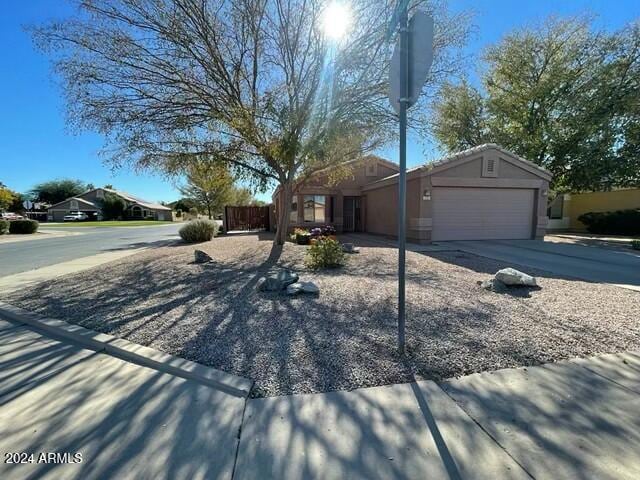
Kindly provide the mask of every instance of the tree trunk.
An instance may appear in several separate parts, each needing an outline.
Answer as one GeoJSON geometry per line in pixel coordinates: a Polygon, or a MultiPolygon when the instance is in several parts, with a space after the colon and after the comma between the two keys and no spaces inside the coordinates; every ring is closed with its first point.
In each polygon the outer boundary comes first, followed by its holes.
{"type": "Polygon", "coordinates": [[[211,205],[212,204],[208,203],[207,206],[209,220],[212,220],[212,216],[211,205]]]}
{"type": "Polygon", "coordinates": [[[280,205],[276,205],[277,211],[277,229],[274,241],[274,245],[284,245],[287,238],[289,226],[290,212],[292,200],[292,185],[290,182],[286,182],[281,185],[280,205]]]}

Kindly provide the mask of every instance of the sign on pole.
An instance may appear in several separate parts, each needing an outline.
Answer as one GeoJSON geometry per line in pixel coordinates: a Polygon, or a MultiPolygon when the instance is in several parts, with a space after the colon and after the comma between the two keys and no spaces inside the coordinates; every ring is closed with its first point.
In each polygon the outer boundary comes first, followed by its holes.
{"type": "MultiPolygon", "coordinates": [[[[417,11],[408,23],[408,62],[409,66],[408,87],[408,96],[407,109],[416,103],[425,82],[433,60],[434,20],[427,13],[417,11]]],[[[401,81],[400,54],[400,37],[393,52],[391,61],[389,85],[389,99],[397,114],[400,110],[400,85],[401,81]]]]}
{"type": "Polygon", "coordinates": [[[407,18],[407,2],[402,0],[394,14],[393,23],[397,20],[399,27],[398,41],[391,60],[389,87],[389,98],[393,107],[399,115],[399,130],[400,136],[399,155],[400,159],[398,195],[398,349],[400,354],[404,354],[405,346],[405,267],[406,245],[406,147],[407,109],[416,103],[428,74],[433,58],[433,19],[428,15],[422,12],[416,12],[409,22],[407,18]]]}
{"type": "Polygon", "coordinates": [[[33,206],[33,202],[29,201],[30,200],[26,200],[24,201],[23,202],[23,207],[28,210],[30,210],[33,206]]]}

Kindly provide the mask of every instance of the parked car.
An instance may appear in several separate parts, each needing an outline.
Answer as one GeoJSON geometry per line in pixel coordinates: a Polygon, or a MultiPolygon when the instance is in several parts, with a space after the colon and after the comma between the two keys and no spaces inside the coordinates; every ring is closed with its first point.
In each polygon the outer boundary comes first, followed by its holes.
{"type": "Polygon", "coordinates": [[[71,212],[70,214],[66,215],[63,217],[63,221],[67,222],[68,221],[85,221],[89,219],[88,215],[86,213],[80,212],[71,212]]]}
{"type": "Polygon", "coordinates": [[[0,214],[0,219],[5,220],[10,220],[8,221],[15,220],[19,220],[24,219],[24,217],[18,214],[10,212],[5,212],[0,214]]]}

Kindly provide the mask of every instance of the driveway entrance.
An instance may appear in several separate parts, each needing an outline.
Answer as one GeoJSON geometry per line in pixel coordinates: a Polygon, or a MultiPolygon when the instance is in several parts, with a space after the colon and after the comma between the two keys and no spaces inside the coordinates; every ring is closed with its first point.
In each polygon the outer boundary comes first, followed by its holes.
{"type": "Polygon", "coordinates": [[[617,251],[601,247],[577,245],[573,244],[534,240],[492,240],[490,241],[462,241],[438,242],[439,245],[447,245],[466,252],[502,261],[510,262],[516,265],[527,266],[561,275],[599,283],[609,283],[640,291],[640,254],[633,251],[617,251]]]}

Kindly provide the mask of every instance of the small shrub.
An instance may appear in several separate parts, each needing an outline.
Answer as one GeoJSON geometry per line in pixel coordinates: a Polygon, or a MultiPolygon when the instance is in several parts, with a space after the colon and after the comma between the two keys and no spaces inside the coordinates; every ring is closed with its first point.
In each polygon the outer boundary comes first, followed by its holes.
{"type": "Polygon", "coordinates": [[[180,236],[186,243],[193,243],[209,241],[215,236],[217,229],[216,224],[212,221],[200,219],[196,219],[188,222],[179,231],[180,236]]]}
{"type": "Polygon", "coordinates": [[[9,230],[9,221],[4,220],[0,220],[0,235],[7,233],[9,230]]]}
{"type": "Polygon", "coordinates": [[[305,263],[308,267],[313,269],[324,268],[335,268],[344,265],[345,261],[345,253],[343,252],[341,244],[337,241],[329,238],[321,237],[316,240],[308,249],[305,259],[305,263]]]}
{"type": "Polygon", "coordinates": [[[294,230],[295,240],[297,244],[302,245],[308,245],[310,241],[311,236],[309,231],[305,229],[299,228],[295,228],[294,230]]]}
{"type": "Polygon", "coordinates": [[[640,234],[640,209],[630,209],[628,210],[620,210],[612,212],[592,212],[586,213],[578,217],[578,220],[584,224],[590,233],[616,235],[636,235],[640,234]]]}
{"type": "Polygon", "coordinates": [[[27,219],[22,220],[14,220],[9,222],[9,232],[13,234],[32,234],[37,232],[39,226],[39,222],[35,220],[27,219]]]}
{"type": "Polygon", "coordinates": [[[631,243],[631,248],[635,250],[640,250],[640,239],[633,239],[631,243]]]}

